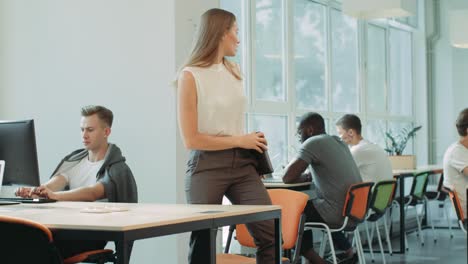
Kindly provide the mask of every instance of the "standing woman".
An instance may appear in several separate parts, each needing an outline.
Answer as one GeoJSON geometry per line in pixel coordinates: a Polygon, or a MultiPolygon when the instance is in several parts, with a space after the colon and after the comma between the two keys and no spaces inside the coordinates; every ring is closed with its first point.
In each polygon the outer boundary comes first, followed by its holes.
{"type": "MultiPolygon", "coordinates": [[[[233,204],[254,205],[271,205],[271,200],[255,168],[256,161],[250,151],[254,150],[260,153],[267,149],[264,134],[260,132],[247,134],[244,133],[246,103],[240,70],[237,64],[227,60],[225,56],[235,56],[239,42],[237,35],[238,29],[235,17],[232,13],[221,9],[210,9],[202,15],[196,38],[190,56],[181,69],[177,80],[178,92],[178,116],[180,131],[186,148],[191,150],[186,175],[186,195],[189,204],[221,204],[224,194],[233,204]]],[[[257,246],[257,263],[267,264],[274,263],[274,224],[272,220],[246,224],[253,237],[257,246]]],[[[209,235],[198,231],[193,231],[190,240],[189,264],[209,263],[209,235]]]]}

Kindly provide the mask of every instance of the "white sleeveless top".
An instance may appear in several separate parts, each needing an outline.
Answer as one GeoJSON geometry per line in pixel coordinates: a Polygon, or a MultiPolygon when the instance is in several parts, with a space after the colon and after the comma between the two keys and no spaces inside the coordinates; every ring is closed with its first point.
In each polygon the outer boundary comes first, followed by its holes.
{"type": "Polygon", "coordinates": [[[244,122],[247,100],[245,96],[242,81],[235,78],[228,70],[223,63],[218,64],[214,64],[209,67],[186,67],[182,70],[192,73],[195,80],[197,95],[198,125],[198,132],[213,135],[221,135],[232,136],[244,134],[244,122]]]}

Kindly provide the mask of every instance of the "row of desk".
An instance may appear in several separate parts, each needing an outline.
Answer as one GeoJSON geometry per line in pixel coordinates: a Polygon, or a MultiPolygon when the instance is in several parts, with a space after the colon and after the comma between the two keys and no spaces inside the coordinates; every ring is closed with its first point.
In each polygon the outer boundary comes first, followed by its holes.
{"type": "MultiPolygon", "coordinates": [[[[187,232],[201,230],[210,234],[210,249],[211,263],[216,263],[216,232],[219,227],[243,223],[274,219],[275,227],[276,263],[280,263],[281,255],[281,249],[279,241],[281,241],[281,209],[277,206],[217,205],[152,204],[127,204],[73,202],[56,202],[58,203],[32,205],[28,204],[5,206],[0,207],[0,214],[5,215],[24,218],[42,223],[53,230],[55,239],[67,240],[71,238],[78,239],[115,241],[118,264],[129,263],[129,244],[136,240],[187,232]],[[96,207],[122,207],[129,210],[120,212],[100,213],[85,213],[81,211],[91,206],[96,207]]],[[[400,188],[400,195],[404,196],[404,176],[425,171],[432,171],[437,172],[441,170],[440,166],[427,166],[412,170],[394,171],[394,175],[399,179],[400,188]]],[[[286,188],[304,190],[310,189],[310,183],[285,184],[281,183],[265,183],[266,188],[286,188]]],[[[400,252],[405,252],[404,236],[405,228],[404,206],[400,205],[400,252]]]]}

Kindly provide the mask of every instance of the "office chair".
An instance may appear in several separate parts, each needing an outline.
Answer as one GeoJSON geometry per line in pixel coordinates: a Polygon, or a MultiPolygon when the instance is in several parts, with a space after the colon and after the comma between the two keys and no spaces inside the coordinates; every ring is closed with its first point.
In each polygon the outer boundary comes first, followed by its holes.
{"type": "Polygon", "coordinates": [[[391,207],[394,198],[396,187],[396,180],[390,180],[388,181],[383,181],[377,182],[372,191],[372,196],[370,202],[368,215],[366,219],[365,225],[369,248],[371,255],[372,262],[374,262],[374,256],[372,248],[373,235],[374,227],[377,233],[378,241],[384,264],[386,263],[382,242],[379,229],[378,221],[383,217],[385,236],[386,234],[386,240],[390,255],[392,255],[392,248],[391,244],[387,225],[386,216],[387,209],[391,207]],[[368,222],[374,223],[371,227],[371,236],[369,233],[367,223],[368,222]]]}
{"type": "MultiPolygon", "coordinates": [[[[440,174],[438,181],[437,188],[436,190],[432,191],[426,190],[425,195],[426,200],[427,204],[430,202],[435,201],[439,203],[439,209],[441,205],[442,206],[444,210],[442,211],[445,216],[449,230],[450,234],[450,238],[453,238],[453,233],[449,217],[448,209],[445,202],[448,196],[448,194],[442,190],[443,186],[444,176],[443,172],[433,172],[433,175],[437,175],[440,174]]],[[[434,225],[431,216],[431,227],[433,231],[434,235],[435,235],[434,228],[434,225]]],[[[434,238],[434,242],[437,242],[437,237],[435,236],[434,238]]],[[[429,211],[430,206],[427,206],[428,210],[428,215],[430,214],[429,211]]]]}
{"type": "Polygon", "coordinates": [[[8,264],[12,263],[19,264],[33,263],[68,264],[72,264],[80,262],[95,263],[115,262],[115,258],[112,250],[107,249],[88,251],[66,259],[62,258],[54,243],[52,232],[45,226],[37,222],[21,218],[0,215],[0,233],[4,242],[0,248],[2,263],[8,264]]]}
{"type": "Polygon", "coordinates": [[[451,201],[454,208],[455,209],[458,220],[459,225],[462,230],[465,234],[466,236],[467,232],[466,227],[465,227],[467,223],[467,220],[464,215],[464,212],[459,199],[458,194],[456,191],[454,191],[447,187],[443,187],[443,191],[447,193],[450,198],[451,201]]]}
{"type": "Polygon", "coordinates": [[[360,263],[365,263],[365,259],[359,232],[358,224],[365,221],[368,210],[369,203],[373,182],[363,182],[365,183],[354,184],[349,187],[345,200],[342,214],[345,218],[342,226],[335,229],[330,228],[327,224],[319,222],[305,222],[305,230],[312,229],[318,229],[326,232],[328,237],[324,234],[319,252],[319,255],[322,256],[326,245],[327,238],[330,243],[331,253],[335,264],[337,263],[333,241],[331,233],[344,231],[345,232],[350,232],[354,233],[354,242],[355,242],[360,263]],[[351,218],[356,224],[355,226],[349,226],[348,222],[351,218]]]}
{"type": "MultiPolygon", "coordinates": [[[[309,196],[301,192],[284,189],[270,189],[268,192],[273,204],[281,206],[282,235],[283,243],[282,247],[286,252],[285,257],[283,257],[282,262],[284,264],[288,263],[293,264],[300,263],[300,247],[304,228],[305,216],[303,212],[309,197],[309,196]],[[292,256],[291,252],[294,248],[294,255],[292,256]]],[[[239,243],[243,246],[255,248],[256,246],[252,237],[244,224],[230,227],[228,239],[224,254],[217,254],[217,263],[226,264],[256,264],[256,259],[232,254],[228,254],[233,232],[236,229],[236,237],[239,243]]]]}
{"type": "MultiPolygon", "coordinates": [[[[406,211],[410,206],[415,209],[417,224],[418,231],[417,235],[420,239],[421,246],[424,246],[424,240],[421,227],[421,223],[423,216],[419,216],[417,209],[417,205],[424,204],[426,201],[425,196],[428,179],[429,172],[422,172],[414,175],[413,182],[411,188],[410,194],[406,196],[402,197],[398,197],[394,199],[394,203],[392,204],[399,206],[399,200],[403,198],[405,214],[405,218],[407,216],[406,211]]],[[[406,233],[405,231],[405,240],[406,250],[409,250],[406,233]]],[[[421,212],[424,213],[424,210],[421,212]]]]}

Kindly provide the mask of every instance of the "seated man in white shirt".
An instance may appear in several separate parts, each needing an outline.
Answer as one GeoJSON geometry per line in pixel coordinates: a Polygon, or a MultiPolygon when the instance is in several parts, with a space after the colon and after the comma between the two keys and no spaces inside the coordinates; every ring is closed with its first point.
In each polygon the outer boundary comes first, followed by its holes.
{"type": "Polygon", "coordinates": [[[361,134],[362,127],[360,119],[356,115],[350,114],[346,114],[337,121],[336,124],[337,132],[343,141],[350,146],[350,150],[362,177],[363,181],[368,182],[377,182],[385,180],[392,180],[393,178],[391,163],[385,151],[379,146],[364,139],[361,134]]]}
{"type": "MultiPolygon", "coordinates": [[[[105,199],[110,202],[120,202],[133,203],[137,202],[137,187],[134,177],[119,148],[114,144],[108,142],[113,120],[113,112],[106,108],[101,106],[88,106],[81,109],[81,121],[82,141],[85,148],[74,151],[63,159],[52,174],[48,182],[38,187],[31,188],[27,187],[19,188],[16,192],[16,196],[27,197],[44,197],[64,201],[93,201],[105,199]]],[[[85,251],[103,248],[107,242],[103,241],[56,241],[56,245],[64,258],[66,258],[85,251]]]]}
{"type": "MultiPolygon", "coordinates": [[[[463,210],[466,211],[466,189],[468,186],[468,108],[464,108],[459,115],[456,122],[456,126],[459,136],[459,140],[450,145],[446,151],[444,156],[443,163],[444,180],[443,185],[450,188],[458,193],[461,204],[463,210]]],[[[465,218],[467,212],[465,212],[465,218]]]]}

